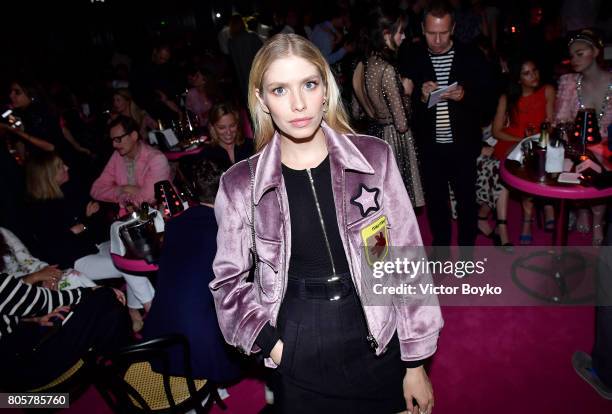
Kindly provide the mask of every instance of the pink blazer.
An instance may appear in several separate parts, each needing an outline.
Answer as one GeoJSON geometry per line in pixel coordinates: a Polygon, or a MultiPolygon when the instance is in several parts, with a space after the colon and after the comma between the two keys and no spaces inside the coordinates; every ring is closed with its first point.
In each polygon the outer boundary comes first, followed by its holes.
{"type": "Polygon", "coordinates": [[[115,151],[108,162],[99,178],[93,183],[90,194],[96,200],[107,202],[117,203],[123,208],[126,204],[128,200],[137,205],[145,201],[152,204],[155,203],[154,184],[159,181],[170,179],[170,170],[168,162],[164,154],[158,150],[150,146],[143,142],[140,142],[140,149],[136,157],[136,164],[135,171],[136,185],[140,187],[140,191],[136,194],[127,196],[120,191],[120,186],[129,185],[127,171],[124,158],[115,151]]]}

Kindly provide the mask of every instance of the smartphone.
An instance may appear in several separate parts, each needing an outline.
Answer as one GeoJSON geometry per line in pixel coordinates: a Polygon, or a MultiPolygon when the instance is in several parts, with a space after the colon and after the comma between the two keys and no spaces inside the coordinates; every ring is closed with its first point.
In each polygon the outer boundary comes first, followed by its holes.
{"type": "Polygon", "coordinates": [[[54,327],[60,327],[64,325],[72,316],[74,312],[73,311],[69,311],[65,313],[63,312],[59,312],[64,316],[63,320],[57,316],[50,319],[50,320],[53,324],[54,327]]]}
{"type": "Polygon", "coordinates": [[[13,110],[9,109],[7,110],[1,114],[2,119],[7,121],[6,122],[13,128],[17,128],[22,126],[22,123],[20,119],[14,115],[13,115],[13,110]]]}

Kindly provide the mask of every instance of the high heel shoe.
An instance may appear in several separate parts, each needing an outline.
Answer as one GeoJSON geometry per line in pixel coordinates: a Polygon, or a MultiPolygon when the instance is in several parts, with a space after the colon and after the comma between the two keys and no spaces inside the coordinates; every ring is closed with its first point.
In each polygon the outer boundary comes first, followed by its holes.
{"type": "MultiPolygon", "coordinates": [[[[509,251],[509,252],[513,251],[512,247],[515,246],[510,242],[508,241],[504,243],[502,242],[501,237],[498,232],[493,232],[493,237],[494,245],[497,246],[502,247],[504,251],[509,251]]],[[[496,221],[496,229],[498,229],[500,225],[506,225],[507,227],[507,220],[505,219],[499,219],[497,220],[496,221]]]]}
{"type": "MultiPolygon", "coordinates": [[[[493,239],[494,235],[494,230],[492,230],[488,233],[486,233],[479,228],[481,227],[478,227],[478,232],[485,237],[491,239],[493,239]]],[[[488,216],[478,216],[478,220],[481,221],[486,221],[488,224],[488,216]]]]}
{"type": "MultiPolygon", "coordinates": [[[[522,233],[519,237],[519,241],[521,245],[531,245],[533,241],[533,237],[532,234],[528,234],[522,233]]],[[[528,223],[532,224],[534,220],[533,218],[530,219],[525,219],[524,218],[523,223],[528,223]]]]}

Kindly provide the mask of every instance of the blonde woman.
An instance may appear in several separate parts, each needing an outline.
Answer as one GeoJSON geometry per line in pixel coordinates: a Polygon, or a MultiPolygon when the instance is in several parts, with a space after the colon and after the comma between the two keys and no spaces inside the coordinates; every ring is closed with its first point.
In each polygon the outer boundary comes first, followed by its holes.
{"type": "Polygon", "coordinates": [[[129,90],[125,88],[120,88],[114,91],[112,104],[111,119],[115,119],[119,115],[125,115],[135,120],[139,126],[139,132],[142,137],[146,137],[149,130],[157,129],[157,124],[146,111],[142,109],[135,103],[129,90]]]}
{"type": "Polygon", "coordinates": [[[237,162],[245,159],[253,154],[253,149],[252,139],[244,137],[240,123],[240,114],[230,103],[220,103],[213,106],[209,113],[209,133],[211,140],[211,147],[204,152],[204,156],[209,159],[213,159],[225,170],[237,162]]]}
{"type": "Polygon", "coordinates": [[[275,403],[283,413],[339,412],[366,413],[414,412],[413,397],[422,413],[430,413],[433,406],[433,391],[422,362],[435,352],[438,335],[443,323],[436,300],[425,306],[416,300],[409,305],[365,306],[367,276],[360,263],[362,230],[378,224],[381,232],[397,246],[421,246],[422,241],[410,201],[389,145],[379,139],[354,134],[349,126],[336,83],[328,65],[318,49],[306,39],[294,34],[279,34],[270,39],[256,55],[250,75],[248,92],[258,154],[235,165],[223,176],[215,203],[215,211],[218,224],[217,252],[213,266],[215,278],[210,285],[215,300],[220,327],[227,342],[247,354],[262,352],[267,366],[278,369],[281,384],[275,391],[275,403]],[[253,282],[247,278],[254,263],[256,267],[253,282]]]}
{"type": "Polygon", "coordinates": [[[69,169],[55,153],[45,153],[30,159],[26,165],[26,182],[29,199],[29,222],[32,236],[36,241],[36,256],[48,263],[58,266],[62,269],[73,268],[93,280],[123,277],[127,285],[127,300],[134,331],[142,330],[143,322],[138,309],[144,308],[147,312],[155,290],[147,278],[121,273],[114,267],[110,254],[110,242],[107,241],[97,245],[91,231],[95,215],[99,210],[99,204],[71,190],[69,184],[69,169]]]}

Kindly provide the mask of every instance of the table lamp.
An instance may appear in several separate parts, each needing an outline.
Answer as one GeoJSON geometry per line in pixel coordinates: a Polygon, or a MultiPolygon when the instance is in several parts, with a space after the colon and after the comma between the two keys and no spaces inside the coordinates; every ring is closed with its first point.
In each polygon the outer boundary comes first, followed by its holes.
{"type": "Polygon", "coordinates": [[[156,182],[155,185],[155,196],[161,209],[164,220],[181,213],[184,209],[182,201],[177,194],[172,185],[168,180],[156,182]]]}
{"type": "Polygon", "coordinates": [[[575,131],[574,133],[575,137],[579,138],[584,146],[601,143],[602,138],[599,129],[597,115],[594,109],[590,108],[580,109],[577,114],[575,122],[575,131]]]}

